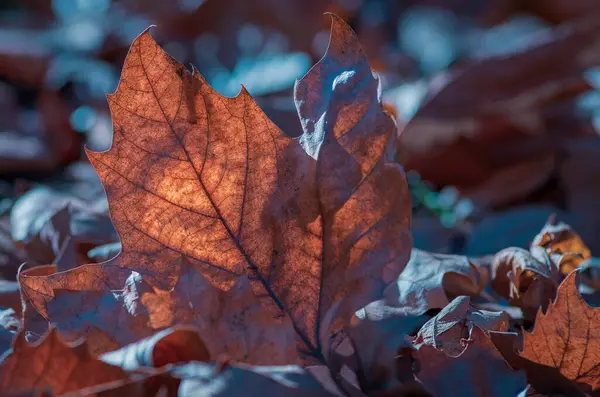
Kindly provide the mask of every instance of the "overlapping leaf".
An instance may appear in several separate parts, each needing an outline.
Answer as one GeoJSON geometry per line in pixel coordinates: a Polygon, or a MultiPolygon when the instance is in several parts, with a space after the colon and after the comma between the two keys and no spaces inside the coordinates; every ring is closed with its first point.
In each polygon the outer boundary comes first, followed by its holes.
{"type": "Polygon", "coordinates": [[[457,357],[468,347],[465,343],[475,326],[485,331],[493,330],[498,331],[506,331],[508,328],[508,314],[501,312],[495,312],[484,310],[479,310],[471,306],[469,297],[461,296],[456,298],[451,302],[435,316],[426,323],[421,328],[414,341],[415,345],[428,344],[445,353],[450,356],[457,357]]]}
{"type": "Polygon", "coordinates": [[[197,326],[213,360],[224,354],[234,360],[250,364],[271,365],[294,364],[298,362],[294,332],[289,317],[274,318],[272,314],[262,308],[260,301],[252,292],[250,282],[245,275],[241,276],[229,290],[223,291],[217,289],[193,268],[187,268],[173,290],[169,291],[156,290],[142,294],[140,300],[148,314],[150,327],[157,329],[183,323],[192,324],[197,326]]]}
{"type": "Polygon", "coordinates": [[[192,328],[183,326],[179,326],[158,332],[151,337],[141,340],[133,344],[128,345],[121,349],[106,353],[101,356],[101,360],[112,365],[117,366],[129,371],[144,367],[160,367],[169,364],[173,364],[192,361],[208,361],[210,357],[208,350],[196,330],[192,328]]]}
{"type": "Polygon", "coordinates": [[[559,287],[556,299],[549,307],[545,314],[540,311],[537,316],[533,332],[524,332],[523,351],[519,354],[530,361],[558,369],[562,375],[569,379],[585,385],[594,391],[600,389],[600,313],[600,309],[591,307],[586,303],[578,292],[576,283],[577,271],[570,274],[559,287]]]}
{"type": "Polygon", "coordinates": [[[475,326],[470,332],[466,348],[459,357],[453,358],[432,346],[424,344],[414,353],[420,364],[420,369],[416,376],[435,396],[504,396],[515,395],[526,387],[524,373],[513,371],[498,352],[483,330],[475,326]]]}
{"type": "Polygon", "coordinates": [[[219,367],[211,364],[195,362],[173,368],[172,375],[182,380],[177,391],[177,395],[183,397],[197,396],[200,389],[206,397],[243,397],[247,396],[274,397],[284,396],[303,397],[313,396],[318,397],[330,397],[334,395],[329,392],[307,372],[298,366],[274,366],[254,367],[242,364],[232,364],[219,367]]]}
{"type": "Polygon", "coordinates": [[[396,284],[389,287],[386,291],[386,299],[407,312],[415,314],[420,314],[432,308],[443,308],[454,298],[461,295],[472,296],[477,296],[485,285],[489,276],[486,269],[475,267],[465,256],[428,253],[418,249],[413,249],[409,262],[398,278],[396,284]]]}
{"type": "Polygon", "coordinates": [[[591,257],[591,252],[577,232],[570,226],[563,222],[556,222],[555,216],[551,216],[542,229],[535,237],[531,246],[540,246],[545,248],[549,255],[555,254],[564,256],[560,263],[559,269],[561,273],[566,275],[576,268],[591,257]]]}
{"type": "Polygon", "coordinates": [[[409,197],[402,169],[389,155],[395,139],[395,123],[383,110],[378,97],[378,84],[352,30],[337,17],[333,17],[331,43],[324,58],[295,86],[295,99],[304,133],[299,141],[288,138],[275,127],[244,89],[236,98],[226,98],[214,91],[198,73],[191,73],[164,52],[146,31],[134,41],[125,63],[118,91],[109,97],[114,129],[113,147],[105,153],[87,152],[103,182],[109,200],[111,216],[124,246],[119,256],[102,265],[89,265],[64,273],[40,277],[21,277],[30,304],[51,321],[46,305],[55,298],[55,289],[103,291],[122,288],[130,270],[138,271],[151,285],[165,290],[175,287],[186,267],[193,267],[220,289],[228,289],[244,272],[248,273],[253,289],[273,316],[290,316],[303,351],[320,358],[319,329],[324,315],[334,302],[345,296],[340,318],[348,319],[357,308],[381,296],[384,288],[395,279],[408,260],[411,244],[408,229],[410,213],[409,197]]]}
{"type": "Polygon", "coordinates": [[[0,363],[0,389],[3,393],[16,392],[24,392],[36,388],[42,389],[47,388],[57,395],[108,382],[127,379],[129,375],[122,369],[103,362],[91,355],[85,343],[73,345],[67,344],[61,339],[56,330],[50,330],[38,343],[31,345],[25,341],[24,333],[20,333],[13,342],[13,350],[9,353],[4,355],[0,363]]]}
{"type": "MultiPolygon", "coordinates": [[[[547,114],[556,115],[555,109],[548,110],[549,104],[558,103],[564,106],[567,100],[593,88],[582,76],[582,71],[600,63],[596,48],[600,27],[595,14],[567,23],[556,29],[541,32],[532,45],[517,52],[464,62],[461,66],[451,69],[442,78],[433,80],[429,97],[407,124],[402,132],[398,150],[406,160],[406,168],[417,170],[424,179],[439,185],[453,185],[472,196],[483,206],[496,206],[513,202],[528,195],[548,182],[555,167],[561,139],[548,139],[548,134],[574,135],[578,133],[575,128],[564,128],[547,114]]],[[[573,122],[574,116],[570,113],[566,122],[573,122]]]]}
{"type": "Polygon", "coordinates": [[[513,305],[521,308],[525,316],[532,320],[539,307],[545,308],[555,295],[559,280],[557,264],[547,255],[542,247],[532,247],[532,251],[516,247],[509,247],[499,252],[495,255],[491,264],[492,280],[491,285],[496,292],[507,299],[513,305]]]}

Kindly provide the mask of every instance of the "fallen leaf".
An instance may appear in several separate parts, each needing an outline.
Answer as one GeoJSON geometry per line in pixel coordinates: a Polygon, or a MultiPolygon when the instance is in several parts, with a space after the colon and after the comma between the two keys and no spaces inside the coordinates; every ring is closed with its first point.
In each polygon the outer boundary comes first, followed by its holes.
{"type": "Polygon", "coordinates": [[[275,365],[296,364],[298,360],[294,330],[288,317],[275,318],[270,312],[264,310],[259,299],[253,294],[248,276],[242,275],[229,290],[223,291],[218,289],[192,267],[188,267],[184,272],[173,289],[169,291],[156,290],[152,293],[141,294],[141,301],[149,315],[149,323],[153,328],[158,329],[176,324],[192,324],[197,327],[213,359],[224,354],[234,360],[256,365],[275,365]]]}
{"type": "Polygon", "coordinates": [[[420,314],[432,308],[444,308],[453,298],[463,295],[477,297],[487,282],[488,275],[485,269],[474,266],[466,257],[457,255],[435,254],[413,248],[409,262],[398,278],[396,285],[389,286],[386,292],[386,301],[395,303],[393,304],[415,314],[420,314]]]}
{"type": "Polygon", "coordinates": [[[535,237],[531,246],[540,246],[545,248],[549,254],[555,254],[568,255],[561,261],[559,270],[562,274],[566,275],[581,265],[582,263],[591,258],[591,252],[577,232],[564,222],[558,222],[553,214],[548,220],[540,232],[535,237]]]}
{"type": "Polygon", "coordinates": [[[417,329],[424,321],[423,316],[417,317],[404,315],[375,320],[366,317],[356,325],[345,329],[356,356],[357,364],[355,368],[350,368],[355,372],[361,390],[370,396],[383,395],[401,395],[404,390],[415,389],[414,380],[412,374],[413,359],[411,353],[413,346],[408,335],[417,329]]]}
{"type": "MultiPolygon", "coordinates": [[[[438,185],[455,185],[462,191],[482,187],[485,201],[496,197],[505,203],[528,194],[548,180],[550,173],[545,167],[552,167],[552,156],[562,149],[560,138],[547,139],[551,129],[546,127],[544,110],[553,102],[572,98],[592,88],[583,78],[582,71],[600,63],[596,50],[600,29],[596,15],[587,17],[541,33],[534,44],[516,53],[473,60],[463,67],[452,69],[443,77],[444,81],[431,89],[428,98],[402,130],[398,144],[398,152],[407,169],[418,171],[424,179],[438,185]],[[507,173],[510,168],[520,173],[515,184],[506,183],[516,177],[507,173]],[[554,65],[551,69],[547,68],[548,63],[554,65]]],[[[575,134],[575,130],[567,129],[560,132],[562,136],[575,134]]]]}
{"type": "Polygon", "coordinates": [[[551,367],[533,362],[517,354],[517,350],[520,350],[519,335],[514,332],[504,332],[492,331],[488,333],[495,346],[512,368],[516,370],[524,370],[527,376],[527,380],[537,391],[553,395],[557,394],[576,397],[588,396],[576,384],[562,375],[557,368],[551,367]]]}
{"type": "Polygon", "coordinates": [[[420,368],[415,377],[436,396],[487,397],[515,396],[526,387],[525,373],[521,372],[516,372],[511,369],[496,349],[483,330],[475,325],[466,341],[467,347],[458,357],[452,357],[430,345],[422,344],[414,354],[420,364],[420,368]]]}
{"type": "Polygon", "coordinates": [[[24,243],[24,248],[28,258],[38,265],[55,264],[60,271],[67,270],[76,266],[77,260],[76,244],[70,232],[70,227],[71,217],[68,203],[64,208],[59,210],[44,222],[38,232],[24,243]]]}
{"type": "Polygon", "coordinates": [[[143,367],[161,367],[168,364],[177,364],[192,361],[208,361],[210,357],[209,353],[197,330],[191,327],[179,326],[159,332],[147,338],[126,346],[120,349],[106,353],[100,356],[101,360],[109,364],[120,367],[127,371],[131,371],[143,367]]]}
{"type": "Polygon", "coordinates": [[[509,300],[510,304],[521,308],[526,319],[532,320],[540,307],[545,308],[556,293],[558,277],[558,269],[543,251],[537,252],[535,256],[529,251],[518,247],[510,247],[499,252],[495,255],[491,265],[491,287],[501,296],[509,300]]]}
{"type": "Polygon", "coordinates": [[[435,316],[422,326],[414,340],[414,344],[417,346],[424,344],[430,345],[452,357],[458,357],[469,346],[463,342],[468,339],[472,331],[473,327],[477,326],[484,331],[494,330],[497,331],[507,331],[509,323],[508,314],[501,312],[493,312],[485,310],[479,310],[471,306],[469,297],[461,296],[456,298],[444,308],[435,316]]]}
{"type": "MultiPolygon", "coordinates": [[[[197,73],[191,73],[161,50],[147,30],[134,41],[124,66],[119,88],[109,99],[114,125],[113,147],[105,153],[87,152],[102,180],[109,200],[111,217],[124,245],[118,257],[101,265],[89,265],[50,276],[20,278],[27,285],[29,302],[43,314],[56,289],[85,290],[83,286],[101,284],[90,276],[105,281],[110,268],[133,270],[148,278],[148,282],[165,290],[173,288],[184,271],[183,266],[193,266],[215,285],[226,290],[246,271],[255,294],[262,297],[265,308],[275,317],[290,316],[302,351],[318,359],[323,357],[318,341],[320,322],[330,306],[343,297],[353,296],[340,311],[341,324],[362,306],[382,296],[384,288],[395,279],[408,260],[411,244],[409,229],[410,201],[403,170],[392,159],[396,123],[384,112],[378,96],[378,81],[374,78],[354,33],[340,18],[333,16],[331,43],[324,58],[296,84],[295,99],[304,133],[298,141],[285,136],[269,121],[244,88],[236,98],[225,98],[214,91],[197,73]]],[[[112,278],[108,284],[120,285],[112,278]]]]}
{"type": "Polygon", "coordinates": [[[66,343],[61,339],[56,330],[52,329],[38,343],[30,345],[25,340],[23,332],[19,333],[14,340],[12,351],[4,355],[0,362],[0,388],[2,392],[11,393],[24,392],[36,388],[50,388],[53,394],[59,395],[100,384],[124,379],[128,377],[124,370],[118,367],[110,365],[99,360],[90,354],[85,343],[71,344],[66,343]]]}
{"type": "Polygon", "coordinates": [[[115,241],[118,237],[108,215],[95,210],[90,204],[66,194],[47,187],[40,186],[29,191],[20,197],[12,207],[10,216],[11,222],[11,231],[13,239],[18,242],[27,241],[35,237],[52,216],[67,206],[70,206],[70,234],[77,242],[99,244],[104,244],[115,241]]]}
{"type": "Polygon", "coordinates": [[[600,389],[600,358],[596,353],[600,347],[600,309],[590,307],[582,298],[577,289],[576,280],[578,272],[574,270],[559,286],[555,301],[549,305],[546,314],[539,310],[532,333],[524,332],[523,337],[523,349],[520,356],[534,362],[558,369],[562,375],[569,379],[584,385],[595,391],[600,389]]]}
{"type": "Polygon", "coordinates": [[[97,290],[81,290],[59,289],[53,290],[54,298],[47,303],[46,312],[50,323],[60,331],[62,336],[70,340],[75,340],[84,336],[91,351],[98,355],[121,347],[152,335],[156,331],[150,325],[150,316],[147,309],[141,301],[144,291],[151,289],[143,281],[139,274],[132,272],[125,282],[125,286],[119,290],[112,290],[107,287],[97,290]]]}
{"type": "MultiPolygon", "coordinates": [[[[20,288],[23,313],[23,326],[26,331],[26,338],[29,342],[37,340],[47,333],[48,329],[48,324],[47,317],[40,313],[37,306],[30,297],[43,297],[43,294],[37,294],[34,288],[22,282],[22,277],[29,276],[33,277],[50,275],[58,271],[55,265],[38,266],[24,270],[25,263],[19,269],[17,277],[20,288]]],[[[45,302],[42,298],[39,302],[45,302]]],[[[43,306],[45,314],[45,306],[43,306]]]]}
{"type": "Polygon", "coordinates": [[[170,372],[173,376],[182,379],[178,391],[178,396],[185,397],[197,396],[198,391],[202,389],[203,396],[210,397],[226,396],[231,397],[251,397],[255,396],[266,397],[297,396],[307,397],[312,396],[323,397],[335,395],[327,391],[308,373],[298,366],[271,366],[257,367],[241,364],[230,364],[223,368],[218,368],[214,365],[206,363],[194,362],[176,367],[170,372]]]}

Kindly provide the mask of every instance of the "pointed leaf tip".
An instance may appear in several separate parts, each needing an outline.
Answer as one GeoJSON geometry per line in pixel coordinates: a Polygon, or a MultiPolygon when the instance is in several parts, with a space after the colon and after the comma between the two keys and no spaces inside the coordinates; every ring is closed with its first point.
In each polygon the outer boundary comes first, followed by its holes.
{"type": "Polygon", "coordinates": [[[328,13],[332,21],[331,28],[331,32],[329,44],[325,55],[344,57],[350,59],[357,59],[365,56],[357,36],[353,29],[340,17],[333,13],[328,13]]]}
{"type": "Polygon", "coordinates": [[[571,380],[589,387],[595,391],[600,389],[600,358],[596,353],[600,348],[600,309],[591,307],[581,296],[577,288],[576,280],[578,269],[569,274],[559,287],[555,300],[549,305],[545,314],[540,310],[537,315],[534,327],[532,332],[523,332],[523,351],[519,352],[520,356],[532,362],[558,369],[562,375],[571,380]]]}

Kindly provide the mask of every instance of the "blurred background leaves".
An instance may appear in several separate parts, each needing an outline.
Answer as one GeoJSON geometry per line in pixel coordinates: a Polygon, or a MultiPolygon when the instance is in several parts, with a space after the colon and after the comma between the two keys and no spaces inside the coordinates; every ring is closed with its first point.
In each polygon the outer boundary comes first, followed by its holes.
{"type": "Polygon", "coordinates": [[[73,206],[70,235],[76,236],[82,223],[93,228],[101,224],[106,235],[93,239],[78,238],[75,257],[94,262],[119,251],[113,228],[105,227],[108,216],[103,190],[84,153],[84,146],[97,151],[109,148],[113,131],[104,94],[115,91],[122,64],[132,40],[150,25],[157,25],[152,34],[176,60],[195,67],[222,95],[235,96],[243,84],[282,131],[294,137],[301,133],[291,93],[295,82],[324,54],[329,36],[329,19],[322,15],[328,11],[341,15],[355,30],[382,85],[383,104],[397,116],[400,138],[398,158],[407,168],[413,203],[413,230],[416,247],[434,251],[483,255],[496,252],[509,245],[528,246],[527,236],[535,235],[551,212],[573,225],[592,249],[600,249],[598,201],[600,197],[600,142],[597,131],[600,126],[599,62],[600,24],[594,21],[600,13],[600,3],[594,0],[257,0],[250,2],[243,0],[4,0],[0,5],[0,223],[0,265],[3,275],[12,280],[18,266],[29,258],[22,242],[12,233],[23,224],[9,218],[42,190],[50,197],[60,197],[60,204],[41,205],[37,229],[26,230],[30,237],[67,204],[73,206]]]}

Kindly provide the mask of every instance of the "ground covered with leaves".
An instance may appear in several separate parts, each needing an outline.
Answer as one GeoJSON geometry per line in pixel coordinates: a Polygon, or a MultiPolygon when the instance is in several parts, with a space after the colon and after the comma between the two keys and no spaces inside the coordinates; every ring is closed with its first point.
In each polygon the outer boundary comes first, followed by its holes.
{"type": "MultiPolygon", "coordinates": [[[[86,151],[92,167],[73,168],[68,195],[61,188],[39,187],[30,190],[10,207],[11,254],[23,262],[17,281],[0,283],[0,329],[0,388],[2,395],[105,396],[431,396],[600,396],[600,310],[589,305],[599,286],[591,250],[571,226],[551,217],[525,248],[508,246],[489,256],[441,254],[414,248],[411,233],[411,193],[400,159],[407,154],[427,174],[428,149],[421,152],[420,130],[434,123],[442,132],[462,123],[471,127],[470,136],[477,136],[477,123],[467,121],[476,112],[448,93],[470,79],[477,81],[477,66],[453,81],[426,102],[411,121],[401,128],[382,103],[380,86],[353,31],[342,19],[332,14],[331,37],[325,56],[294,86],[294,101],[303,135],[294,139],[285,134],[268,118],[245,88],[235,97],[222,96],[194,69],[190,70],[166,54],[146,29],[131,45],[116,92],[108,96],[114,131],[112,147],[105,152],[86,151]]],[[[565,46],[581,53],[595,22],[574,31],[557,34],[538,47],[515,56],[508,64],[565,46]]],[[[482,202],[503,199],[496,192],[513,183],[504,175],[472,194],[482,202]]],[[[564,93],[565,86],[575,89],[580,80],[574,76],[568,83],[524,97],[534,102],[564,93]]],[[[498,100],[499,114],[518,119],[508,103],[498,100]]],[[[594,64],[598,55],[591,51],[576,59],[583,66],[594,64]]],[[[479,109],[485,114],[487,96],[483,94],[479,109]]],[[[547,164],[543,155],[532,166],[547,164]]]]}

